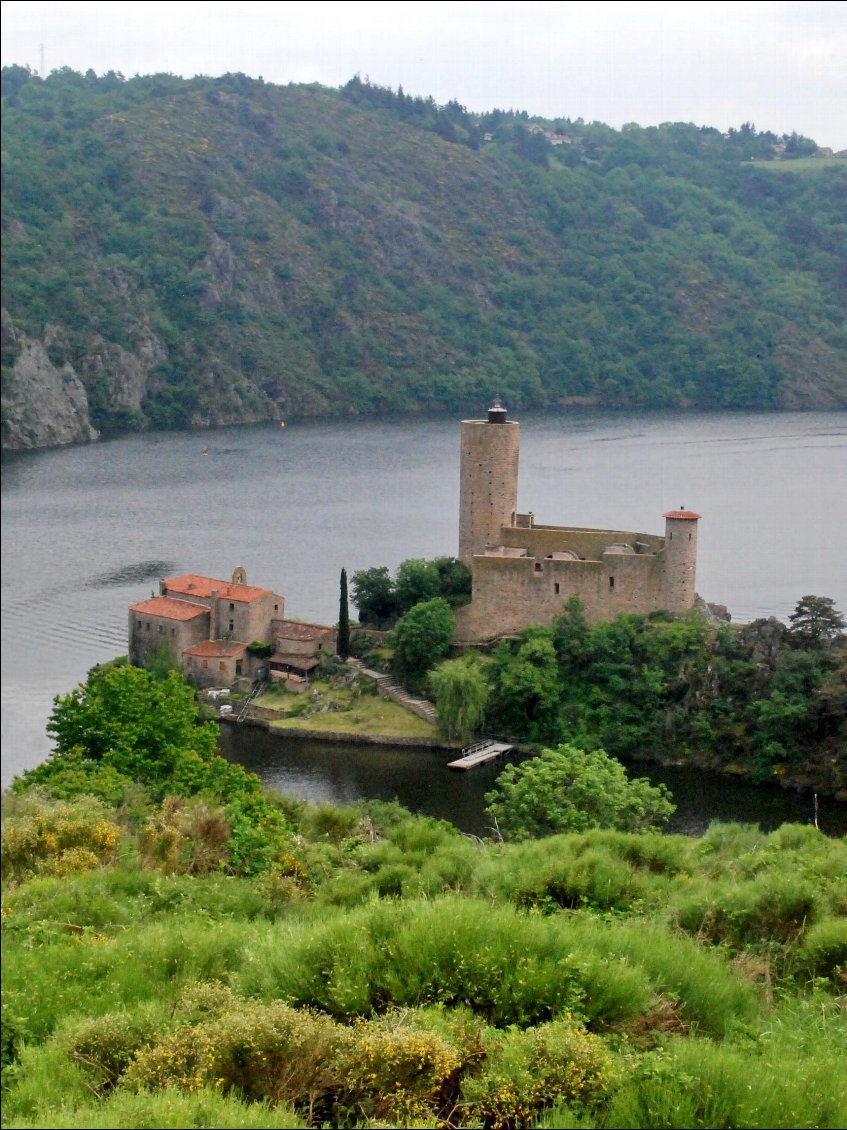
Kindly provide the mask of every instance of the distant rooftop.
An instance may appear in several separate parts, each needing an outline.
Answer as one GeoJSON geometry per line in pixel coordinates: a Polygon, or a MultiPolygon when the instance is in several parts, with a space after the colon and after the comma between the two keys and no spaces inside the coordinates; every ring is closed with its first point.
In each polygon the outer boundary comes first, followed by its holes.
{"type": "Polygon", "coordinates": [[[187,621],[201,615],[207,615],[209,611],[205,607],[175,598],[164,596],[156,596],[130,606],[129,611],[179,621],[187,621]]]}
{"type": "Polygon", "coordinates": [[[240,584],[190,573],[178,577],[166,579],[164,583],[168,591],[202,599],[209,599],[216,590],[221,599],[249,603],[271,592],[270,590],[245,584],[240,584]]]}

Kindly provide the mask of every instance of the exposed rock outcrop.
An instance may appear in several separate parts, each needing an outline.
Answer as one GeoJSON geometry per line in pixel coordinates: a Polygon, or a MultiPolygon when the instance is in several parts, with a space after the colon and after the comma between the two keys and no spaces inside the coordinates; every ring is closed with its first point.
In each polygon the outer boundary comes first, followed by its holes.
{"type": "Polygon", "coordinates": [[[2,393],[2,444],[4,449],[19,450],[90,442],[97,439],[99,434],[90,422],[87,392],[79,376],[68,362],[57,367],[50,359],[45,344],[19,331],[4,310],[2,314],[2,345],[4,358],[14,356],[13,364],[9,367],[4,366],[2,393]]]}

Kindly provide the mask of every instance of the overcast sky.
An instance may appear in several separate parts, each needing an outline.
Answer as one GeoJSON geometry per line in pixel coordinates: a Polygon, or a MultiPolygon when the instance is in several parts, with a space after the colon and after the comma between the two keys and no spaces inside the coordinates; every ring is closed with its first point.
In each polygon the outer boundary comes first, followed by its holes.
{"type": "Polygon", "coordinates": [[[836,149],[847,149],[847,2],[580,3],[562,2],[357,2],[335,3],[274,2],[33,2],[5,0],[2,4],[2,61],[51,70],[67,65],[77,70],[119,71],[126,75],[168,72],[185,76],[241,72],[277,83],[312,82],[338,87],[355,74],[443,102],[454,98],[470,109],[515,108],[537,115],[603,121],[617,128],[628,121],[646,125],[682,120],[725,129],[751,120],[759,130],[801,133],[836,149]]]}

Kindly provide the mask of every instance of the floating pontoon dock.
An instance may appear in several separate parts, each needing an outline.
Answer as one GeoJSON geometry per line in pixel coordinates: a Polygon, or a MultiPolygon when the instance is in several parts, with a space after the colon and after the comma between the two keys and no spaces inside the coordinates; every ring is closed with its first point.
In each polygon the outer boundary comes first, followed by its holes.
{"type": "Polygon", "coordinates": [[[504,755],[513,749],[512,745],[492,740],[483,740],[463,750],[460,758],[448,763],[448,767],[452,769],[466,770],[477,766],[504,755]]]}

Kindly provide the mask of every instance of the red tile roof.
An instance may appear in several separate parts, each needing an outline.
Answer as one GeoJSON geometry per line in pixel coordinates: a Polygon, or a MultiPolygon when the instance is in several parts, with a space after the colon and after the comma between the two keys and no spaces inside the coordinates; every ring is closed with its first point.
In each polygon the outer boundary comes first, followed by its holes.
{"type": "Polygon", "coordinates": [[[675,510],[663,514],[663,517],[667,519],[684,520],[697,520],[702,518],[702,515],[695,512],[684,510],[675,510]]]}
{"type": "Polygon", "coordinates": [[[235,583],[191,573],[165,580],[164,584],[168,592],[177,593],[189,597],[209,599],[214,591],[218,592],[220,598],[232,601],[251,602],[264,595],[269,594],[273,595],[270,590],[249,585],[235,583]]]}
{"type": "Polygon", "coordinates": [[[183,654],[202,657],[228,658],[237,657],[246,651],[246,645],[233,641],[216,640],[218,641],[205,641],[184,649],[183,654]]]}
{"type": "Polygon", "coordinates": [[[130,611],[172,620],[187,621],[201,615],[208,615],[209,611],[206,607],[182,600],[164,596],[158,596],[143,601],[130,606],[130,611]]]}

